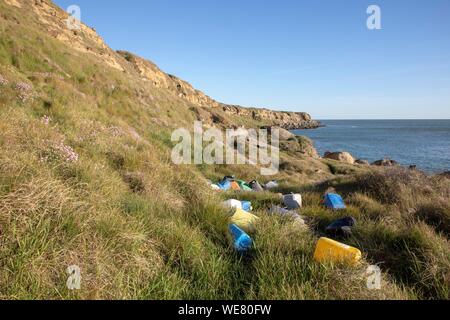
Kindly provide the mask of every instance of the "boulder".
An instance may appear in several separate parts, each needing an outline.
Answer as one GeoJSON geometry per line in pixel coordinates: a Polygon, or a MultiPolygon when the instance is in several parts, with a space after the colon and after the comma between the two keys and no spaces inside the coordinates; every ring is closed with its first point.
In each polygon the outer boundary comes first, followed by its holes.
{"type": "Polygon", "coordinates": [[[355,162],[355,160],[351,154],[347,152],[326,152],[324,156],[325,159],[329,159],[338,161],[350,164],[354,164],[355,162]]]}
{"type": "Polygon", "coordinates": [[[291,140],[295,140],[296,138],[296,136],[294,134],[287,130],[282,128],[278,128],[279,130],[279,139],[283,141],[291,140]]]}
{"type": "Polygon", "coordinates": [[[379,160],[372,163],[373,166],[378,166],[389,167],[396,166],[399,164],[396,161],[388,158],[380,160],[379,160]]]}
{"type": "Polygon", "coordinates": [[[370,165],[369,161],[360,159],[356,159],[358,160],[355,160],[355,164],[364,165],[368,165],[366,166],[370,165]]]}

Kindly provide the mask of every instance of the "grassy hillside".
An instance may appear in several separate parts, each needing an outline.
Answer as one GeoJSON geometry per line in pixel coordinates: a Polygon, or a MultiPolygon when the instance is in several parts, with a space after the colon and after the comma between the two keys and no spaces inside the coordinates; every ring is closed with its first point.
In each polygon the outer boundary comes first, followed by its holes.
{"type": "Polygon", "coordinates": [[[276,177],[260,177],[259,168],[251,166],[174,166],[170,158],[172,129],[180,127],[191,128],[199,113],[213,113],[234,124],[261,125],[217,110],[201,108],[163,88],[144,80],[127,59],[109,49],[86,29],[65,39],[63,14],[48,1],[0,0],[0,298],[5,299],[449,299],[450,261],[449,231],[450,225],[450,180],[401,169],[381,169],[343,164],[332,160],[315,159],[306,154],[285,150],[282,155],[282,170],[276,177]],[[338,265],[319,265],[312,258],[315,244],[329,222],[347,214],[359,220],[353,237],[346,242],[361,249],[364,254],[364,264],[355,268],[338,265]],[[261,220],[254,235],[255,248],[249,257],[240,257],[233,249],[227,232],[228,216],[218,203],[230,197],[251,200],[261,220]],[[229,173],[247,180],[277,179],[282,182],[279,191],[259,193],[215,193],[206,185],[206,178],[216,180],[229,173]],[[303,214],[308,222],[308,229],[297,228],[293,223],[267,214],[271,204],[280,204],[278,192],[300,191],[304,197],[303,214]],[[343,194],[350,205],[336,216],[320,204],[322,194],[331,187],[343,194]],[[365,272],[368,264],[379,264],[383,271],[383,290],[371,291],[366,288],[365,272]],[[82,269],[82,291],[68,291],[66,268],[76,264],[82,269]],[[55,9],[56,15],[46,14],[55,9]]]}

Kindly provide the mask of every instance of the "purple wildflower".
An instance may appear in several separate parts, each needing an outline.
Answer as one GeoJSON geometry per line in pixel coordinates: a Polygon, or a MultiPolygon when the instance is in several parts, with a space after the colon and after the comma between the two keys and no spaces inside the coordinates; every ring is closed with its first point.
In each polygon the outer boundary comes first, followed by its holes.
{"type": "Polygon", "coordinates": [[[15,84],[15,88],[18,92],[19,91],[18,97],[22,102],[26,102],[28,100],[32,97],[32,87],[30,84],[22,82],[19,82],[15,84]]]}

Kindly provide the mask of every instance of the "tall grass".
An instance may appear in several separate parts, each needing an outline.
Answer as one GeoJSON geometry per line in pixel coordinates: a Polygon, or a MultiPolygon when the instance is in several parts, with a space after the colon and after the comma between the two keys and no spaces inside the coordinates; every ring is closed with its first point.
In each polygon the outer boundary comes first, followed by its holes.
{"type": "MultiPolygon", "coordinates": [[[[448,180],[428,177],[413,173],[383,171],[359,175],[364,169],[311,158],[304,154],[282,153],[284,168],[276,177],[260,177],[259,168],[251,166],[174,166],[170,160],[170,133],[173,128],[191,126],[197,116],[188,102],[146,82],[123,61],[128,72],[115,71],[94,55],[82,54],[49,36],[32,11],[15,9],[1,1],[0,9],[9,19],[0,18],[0,73],[5,80],[0,87],[0,298],[7,299],[412,299],[448,299],[449,278],[448,207],[448,180]],[[361,267],[351,268],[340,265],[319,265],[313,259],[314,246],[327,225],[335,219],[348,215],[356,216],[358,223],[352,238],[342,240],[363,250],[365,257],[361,267]],[[253,237],[256,247],[246,256],[240,256],[234,251],[228,230],[228,213],[218,204],[230,198],[252,201],[256,214],[261,218],[253,237]],[[249,193],[216,193],[208,188],[205,177],[219,181],[226,174],[250,181],[256,179],[263,183],[275,178],[282,183],[276,192],[249,193]],[[270,207],[281,203],[279,192],[302,192],[305,204],[301,212],[308,224],[308,228],[299,228],[291,221],[267,214],[270,207]],[[326,210],[321,204],[322,194],[330,185],[342,192],[349,204],[348,210],[337,213],[326,210]],[[380,264],[383,270],[383,290],[368,291],[365,281],[365,269],[369,263],[380,264]],[[72,265],[80,266],[82,273],[82,290],[68,291],[66,268],[72,265]],[[30,96],[25,99],[21,88],[30,96]]],[[[302,147],[309,148],[309,142],[301,140],[302,147]]]]}

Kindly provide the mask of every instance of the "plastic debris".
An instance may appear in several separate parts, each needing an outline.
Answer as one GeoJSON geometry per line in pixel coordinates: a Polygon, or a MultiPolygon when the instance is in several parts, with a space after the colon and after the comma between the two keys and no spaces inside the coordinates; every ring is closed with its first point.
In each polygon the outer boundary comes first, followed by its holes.
{"type": "Polygon", "coordinates": [[[302,197],[300,194],[296,194],[290,193],[292,194],[284,195],[283,198],[283,202],[287,209],[290,210],[294,210],[298,209],[302,207],[302,197]]]}
{"type": "Polygon", "coordinates": [[[224,208],[231,209],[241,209],[248,212],[252,211],[252,203],[248,201],[241,201],[233,199],[231,199],[222,203],[222,205],[224,208]]]}
{"type": "Polygon", "coordinates": [[[253,191],[252,187],[244,181],[240,180],[235,181],[238,183],[242,191],[253,191]]]}
{"type": "Polygon", "coordinates": [[[251,249],[253,245],[253,242],[250,236],[241,229],[236,225],[232,223],[229,227],[230,232],[233,238],[233,241],[234,247],[237,251],[241,253],[245,253],[251,249]]]}
{"type": "Polygon", "coordinates": [[[274,189],[279,187],[279,186],[278,182],[274,181],[272,181],[268,182],[265,186],[265,189],[268,190],[274,189]]]}
{"type": "Polygon", "coordinates": [[[255,230],[255,226],[256,222],[260,219],[258,217],[252,214],[241,209],[236,209],[236,211],[232,217],[231,218],[231,223],[236,225],[243,230],[248,233],[253,233],[255,230]]]}
{"type": "Polygon", "coordinates": [[[362,255],[360,250],[344,244],[338,242],[328,238],[320,238],[317,244],[314,256],[315,260],[320,263],[346,263],[354,266],[358,264],[361,259],[362,255]]]}
{"type": "Polygon", "coordinates": [[[335,210],[339,210],[346,209],[346,206],[341,196],[337,194],[331,193],[329,193],[325,195],[324,202],[325,206],[330,209],[335,210]]]}
{"type": "Polygon", "coordinates": [[[293,219],[295,224],[299,226],[306,226],[306,223],[302,216],[300,215],[295,211],[289,210],[285,208],[283,208],[279,206],[272,206],[272,207],[269,212],[273,215],[277,215],[282,217],[285,218],[293,219]]]}
{"type": "Polygon", "coordinates": [[[243,210],[249,212],[253,210],[252,205],[252,203],[248,201],[241,201],[241,206],[243,210]]]}
{"type": "Polygon", "coordinates": [[[253,191],[258,192],[263,192],[264,190],[260,183],[258,181],[254,180],[255,181],[250,182],[249,186],[251,187],[253,191]]]}
{"type": "Polygon", "coordinates": [[[346,217],[335,221],[326,228],[326,232],[328,235],[340,237],[341,236],[347,236],[347,237],[352,235],[352,229],[356,224],[356,220],[352,217],[346,217]]]}

